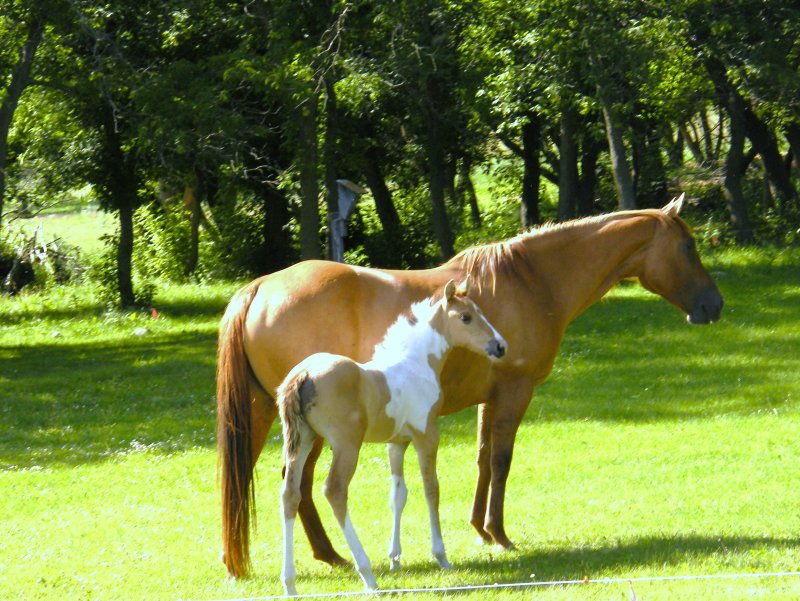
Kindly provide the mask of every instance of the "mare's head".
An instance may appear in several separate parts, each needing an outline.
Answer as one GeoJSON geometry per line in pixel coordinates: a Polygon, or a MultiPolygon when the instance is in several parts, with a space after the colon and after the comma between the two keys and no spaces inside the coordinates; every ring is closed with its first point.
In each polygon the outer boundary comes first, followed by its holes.
{"type": "Polygon", "coordinates": [[[687,320],[692,324],[706,324],[716,322],[720,317],[723,304],[723,299],[711,277],[701,262],[695,246],[695,242],[688,227],[679,215],[684,202],[683,194],[663,207],[665,218],[660,221],[655,234],[646,252],[643,268],[638,276],[640,282],[646,289],[660,295],[687,314],[687,320]]]}
{"type": "Polygon", "coordinates": [[[463,347],[478,353],[485,353],[492,358],[501,358],[506,353],[507,343],[487,319],[475,303],[467,297],[468,289],[468,279],[458,289],[452,279],[445,285],[444,296],[442,300],[443,314],[441,332],[451,347],[463,347]]]}

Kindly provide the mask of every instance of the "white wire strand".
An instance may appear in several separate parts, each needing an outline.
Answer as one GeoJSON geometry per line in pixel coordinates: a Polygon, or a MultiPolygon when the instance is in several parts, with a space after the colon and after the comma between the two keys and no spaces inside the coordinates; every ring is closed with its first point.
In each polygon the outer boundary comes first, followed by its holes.
{"type": "Polygon", "coordinates": [[[800,571],[781,572],[724,574],[659,576],[647,577],[613,578],[549,581],[537,581],[514,583],[506,583],[444,587],[393,589],[382,589],[375,591],[355,591],[332,593],[302,594],[289,597],[280,595],[217,599],[208,601],[273,601],[281,599],[327,599],[365,596],[419,594],[428,593],[452,593],[499,589],[530,588],[598,584],[606,585],[632,583],[645,583],[677,581],[727,580],[800,577],[800,571]]]}

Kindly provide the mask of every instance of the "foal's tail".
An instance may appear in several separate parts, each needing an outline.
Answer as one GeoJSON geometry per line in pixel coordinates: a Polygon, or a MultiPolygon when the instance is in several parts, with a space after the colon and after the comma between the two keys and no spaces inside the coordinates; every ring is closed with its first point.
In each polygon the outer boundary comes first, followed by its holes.
{"type": "Polygon", "coordinates": [[[223,560],[230,575],[234,577],[245,577],[250,569],[249,545],[249,526],[251,514],[255,520],[253,473],[254,466],[252,445],[250,373],[249,362],[244,350],[244,326],[248,310],[258,289],[257,283],[253,282],[238,291],[230,301],[220,325],[218,345],[217,382],[217,431],[218,477],[221,491],[222,513],[223,560]]]}
{"type": "Polygon", "coordinates": [[[304,368],[292,370],[279,388],[277,394],[277,402],[283,430],[283,435],[286,455],[285,460],[296,457],[300,441],[302,413],[302,400],[301,396],[303,385],[310,381],[308,371],[304,368]]]}

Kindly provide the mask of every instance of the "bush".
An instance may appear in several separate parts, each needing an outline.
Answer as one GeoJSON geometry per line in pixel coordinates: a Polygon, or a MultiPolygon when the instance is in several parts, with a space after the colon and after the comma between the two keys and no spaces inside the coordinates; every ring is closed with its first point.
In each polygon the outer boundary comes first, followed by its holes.
{"type": "Polygon", "coordinates": [[[58,239],[45,241],[41,227],[38,227],[31,236],[21,231],[13,235],[6,228],[0,235],[0,290],[6,293],[15,294],[28,285],[43,287],[53,284],[61,284],[79,276],[83,271],[78,250],[58,239]]]}

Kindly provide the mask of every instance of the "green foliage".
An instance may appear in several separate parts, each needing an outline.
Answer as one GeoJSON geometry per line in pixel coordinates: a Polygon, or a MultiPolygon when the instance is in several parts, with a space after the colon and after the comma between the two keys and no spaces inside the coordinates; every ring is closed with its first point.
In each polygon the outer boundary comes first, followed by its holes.
{"type": "MultiPolygon", "coordinates": [[[[91,284],[96,300],[107,309],[118,309],[121,305],[118,277],[118,260],[119,232],[102,236],[103,250],[91,259],[86,274],[87,280],[91,284]]],[[[157,290],[156,285],[147,272],[136,269],[133,275],[134,291],[134,305],[140,307],[150,307],[157,290]]]]}
{"type": "Polygon", "coordinates": [[[180,281],[186,277],[186,267],[188,263],[191,246],[191,228],[188,214],[179,207],[171,208],[150,204],[139,208],[134,215],[135,248],[133,266],[136,273],[147,274],[151,278],[172,281],[180,281]]]}

